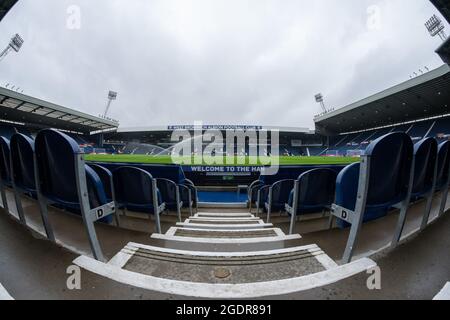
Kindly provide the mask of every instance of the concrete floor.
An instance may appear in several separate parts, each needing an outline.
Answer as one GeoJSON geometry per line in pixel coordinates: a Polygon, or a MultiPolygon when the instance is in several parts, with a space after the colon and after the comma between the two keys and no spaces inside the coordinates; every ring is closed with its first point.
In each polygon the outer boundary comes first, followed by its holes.
{"type": "MultiPolygon", "coordinates": [[[[47,241],[35,237],[9,216],[1,211],[0,216],[0,282],[15,299],[175,299],[187,297],[173,296],[126,286],[85,271],[81,273],[82,290],[68,291],[66,284],[67,277],[66,270],[76,255],[47,241]]],[[[403,244],[388,255],[379,255],[374,258],[382,272],[382,290],[369,291],[365,285],[368,276],[362,274],[335,284],[301,293],[271,298],[288,299],[432,299],[450,278],[450,238],[447,233],[450,228],[450,213],[436,221],[418,236],[403,244]]]]}
{"type": "MultiPolygon", "coordinates": [[[[42,239],[41,235],[30,232],[13,218],[0,209],[0,282],[15,299],[170,299],[185,298],[135,288],[117,283],[86,271],[82,271],[82,290],[69,291],[66,286],[67,275],[66,269],[78,255],[42,239]]],[[[450,278],[450,239],[448,232],[450,225],[450,214],[446,214],[443,218],[438,219],[422,233],[404,243],[394,251],[387,254],[378,254],[373,257],[382,270],[382,291],[369,291],[365,285],[368,275],[363,274],[342,281],[336,284],[305,292],[278,297],[286,299],[432,299],[450,278]]],[[[96,227],[100,241],[107,257],[111,257],[130,241],[164,247],[204,251],[249,251],[282,248],[315,243],[334,259],[339,260],[349,232],[337,229],[322,231],[316,231],[317,226],[323,224],[326,219],[318,219],[299,223],[297,227],[305,231],[301,240],[281,241],[264,244],[198,244],[150,239],[151,230],[145,232],[148,225],[141,220],[128,217],[128,230],[100,224],[96,227]],[[135,225],[145,226],[142,231],[131,230],[135,225]]],[[[67,244],[83,253],[90,254],[89,248],[83,226],[79,217],[58,212],[52,209],[49,214],[57,236],[67,244]]],[[[388,217],[364,224],[356,254],[366,253],[388,244],[397,218],[397,212],[392,212],[388,217]]],[[[409,232],[419,225],[423,204],[419,203],[412,207],[409,213],[405,232],[409,232]]],[[[36,226],[40,225],[40,218],[32,200],[26,199],[26,208],[28,222],[36,226]]],[[[164,223],[165,229],[174,224],[174,217],[167,216],[164,223]]],[[[276,225],[283,227],[283,217],[273,218],[276,225]]],[[[10,209],[14,209],[14,201],[9,201],[10,209]]],[[[437,196],[434,206],[440,201],[437,196]]]]}

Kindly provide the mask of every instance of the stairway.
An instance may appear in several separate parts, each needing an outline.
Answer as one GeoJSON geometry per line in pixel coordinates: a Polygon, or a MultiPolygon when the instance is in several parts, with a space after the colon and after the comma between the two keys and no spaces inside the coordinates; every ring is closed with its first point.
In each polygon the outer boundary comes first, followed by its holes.
{"type": "Polygon", "coordinates": [[[202,211],[170,228],[165,234],[152,234],[152,238],[157,240],[160,245],[147,245],[130,242],[107,263],[103,263],[82,255],[73,262],[80,267],[119,282],[150,290],[191,297],[214,298],[244,298],[270,296],[275,296],[322,286],[359,273],[376,264],[369,259],[362,259],[343,266],[340,266],[315,244],[301,245],[296,244],[301,235],[286,235],[282,230],[267,223],[250,213],[242,212],[212,212],[202,211]]]}

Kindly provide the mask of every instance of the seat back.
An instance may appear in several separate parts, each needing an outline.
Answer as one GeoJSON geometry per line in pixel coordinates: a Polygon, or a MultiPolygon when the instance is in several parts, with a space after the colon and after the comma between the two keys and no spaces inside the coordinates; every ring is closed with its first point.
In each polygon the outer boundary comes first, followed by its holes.
{"type": "Polygon", "coordinates": [[[329,169],[314,169],[300,175],[298,179],[299,180],[298,201],[298,210],[303,211],[301,210],[315,209],[319,207],[325,208],[326,207],[331,206],[335,198],[335,191],[337,174],[336,171],[329,169]]]}
{"type": "Polygon", "coordinates": [[[450,141],[446,141],[438,145],[438,162],[437,167],[436,186],[438,189],[443,188],[448,181],[449,176],[450,156],[450,141]]]}
{"type": "Polygon", "coordinates": [[[372,142],[364,154],[370,157],[369,178],[366,206],[386,206],[400,202],[406,198],[408,193],[413,156],[413,144],[411,139],[407,134],[400,132],[394,132],[386,135],[372,142]]]}
{"type": "Polygon", "coordinates": [[[294,184],[294,180],[283,180],[279,183],[277,183],[273,185],[272,190],[272,204],[275,208],[276,209],[281,209],[285,206],[283,205],[288,202],[291,190],[293,189],[294,184]]]}
{"type": "Polygon", "coordinates": [[[360,229],[363,222],[377,218],[385,214],[393,205],[401,203],[403,209],[408,207],[413,180],[413,159],[414,147],[411,139],[406,133],[394,132],[378,138],[369,145],[359,164],[359,168],[355,165],[347,167],[338,177],[336,186],[336,203],[332,207],[331,215],[338,217],[338,223],[342,228],[350,222],[351,228],[342,261],[348,264],[351,260],[360,229]]]}
{"type": "Polygon", "coordinates": [[[173,184],[165,180],[157,180],[157,186],[162,198],[166,204],[172,204],[176,205],[177,200],[176,193],[176,186],[173,184]]]}
{"type": "Polygon", "coordinates": [[[101,181],[102,182],[106,197],[107,197],[108,201],[112,201],[114,199],[113,190],[112,178],[113,176],[110,170],[109,170],[102,166],[94,164],[89,164],[88,166],[97,174],[101,181]]]}
{"type": "Polygon", "coordinates": [[[353,163],[342,170],[338,175],[336,179],[336,188],[335,203],[340,206],[341,206],[350,210],[354,210],[355,206],[358,188],[358,181],[360,173],[360,163],[353,163]]]}
{"type": "Polygon", "coordinates": [[[434,176],[438,147],[437,141],[433,138],[427,138],[422,140],[414,145],[414,155],[415,159],[414,176],[412,191],[412,196],[419,196],[428,192],[433,188],[434,176]]]}
{"type": "Polygon", "coordinates": [[[18,133],[13,135],[10,142],[11,152],[12,167],[14,184],[21,189],[31,192],[33,192],[36,190],[34,166],[34,148],[35,148],[33,139],[21,133],[18,133]]]}
{"type": "MultiPolygon", "coordinates": [[[[77,143],[70,137],[63,133],[53,129],[46,129],[39,132],[35,141],[35,150],[40,191],[45,197],[57,203],[70,208],[79,209],[79,203],[76,174],[76,156],[81,153],[77,143]]],[[[107,203],[107,200],[101,179],[92,168],[85,165],[87,183],[90,206],[94,208],[107,203]]]]}
{"type": "Polygon", "coordinates": [[[10,165],[10,141],[6,138],[2,136],[0,136],[0,178],[3,183],[8,184],[11,182],[10,165]]]}
{"type": "Polygon", "coordinates": [[[259,180],[265,185],[270,185],[278,181],[288,179],[296,180],[301,174],[316,168],[325,169],[335,170],[338,174],[346,165],[330,165],[332,166],[322,165],[318,166],[318,165],[313,166],[309,165],[303,165],[301,166],[280,166],[277,174],[273,175],[267,175],[261,174],[259,180]]]}
{"type": "Polygon", "coordinates": [[[35,149],[37,164],[37,169],[39,173],[41,193],[46,197],[58,202],[75,203],[79,202],[78,198],[75,167],[75,156],[81,152],[77,143],[69,136],[53,129],[46,129],[39,132],[35,141],[35,149]]]}
{"type": "MultiPolygon", "coordinates": [[[[143,170],[147,172],[154,178],[161,178],[170,180],[178,184],[183,184],[186,178],[182,169],[181,165],[169,165],[137,164],[133,164],[132,167],[138,168],[143,170]]],[[[96,164],[101,166],[111,171],[114,176],[114,171],[119,168],[129,166],[129,164],[125,163],[118,163],[96,162],[89,162],[89,164],[96,164]]]]}
{"type": "MultiPolygon", "coordinates": [[[[141,207],[144,209],[149,209],[153,208],[153,187],[152,183],[153,177],[147,172],[139,168],[126,166],[116,169],[113,173],[114,186],[116,194],[116,199],[119,204],[141,207]]],[[[158,198],[158,203],[160,202],[158,198]]]]}

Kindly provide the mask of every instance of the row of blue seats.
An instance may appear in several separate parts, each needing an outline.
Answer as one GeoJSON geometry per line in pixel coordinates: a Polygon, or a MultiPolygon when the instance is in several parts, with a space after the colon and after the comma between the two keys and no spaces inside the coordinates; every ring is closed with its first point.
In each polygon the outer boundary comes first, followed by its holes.
{"type": "Polygon", "coordinates": [[[367,147],[369,143],[390,132],[405,132],[416,142],[428,137],[436,138],[439,141],[448,140],[450,133],[449,129],[450,127],[450,118],[448,117],[429,120],[386,128],[378,129],[360,133],[355,133],[344,136],[337,136],[331,138],[329,151],[336,152],[340,155],[346,156],[348,151],[363,150],[367,147]]]}
{"type": "Polygon", "coordinates": [[[178,210],[178,216],[181,222],[180,209],[183,205],[189,209],[192,215],[192,207],[197,201],[197,192],[195,186],[188,180],[176,175],[181,169],[176,166],[147,169],[124,165],[113,168],[112,165],[87,164],[77,142],[66,134],[53,129],[45,129],[38,133],[35,140],[22,134],[14,134],[9,141],[6,137],[0,137],[0,185],[4,207],[9,211],[6,199],[5,187],[12,188],[15,194],[17,208],[21,222],[26,223],[19,194],[26,194],[38,199],[45,229],[49,239],[55,240],[52,228],[48,219],[47,205],[54,205],[82,215],[90,237],[90,241],[95,257],[101,260],[102,256],[93,227],[94,221],[112,222],[112,214],[116,214],[116,222],[120,223],[116,208],[122,208],[154,215],[156,222],[156,231],[160,233],[159,215],[166,209],[178,210]],[[168,178],[170,174],[172,178],[179,178],[173,181],[168,178]]]}
{"type": "Polygon", "coordinates": [[[331,209],[332,216],[338,217],[338,226],[342,228],[351,225],[351,233],[344,257],[347,262],[351,259],[354,243],[362,223],[385,216],[391,208],[401,209],[392,243],[394,247],[400,241],[409,205],[412,201],[422,198],[426,199],[426,204],[421,225],[421,230],[427,226],[431,209],[433,197],[437,191],[442,193],[438,216],[442,215],[445,207],[450,181],[450,141],[445,141],[439,144],[435,138],[426,138],[414,144],[411,138],[406,133],[396,132],[378,138],[369,145],[359,163],[354,163],[343,168],[315,168],[302,173],[295,179],[289,178],[271,183],[269,177],[269,183],[259,180],[249,188],[249,200],[257,204],[257,211],[263,203],[269,222],[271,210],[285,210],[291,217],[290,233],[292,233],[297,216],[331,209]]]}
{"type": "Polygon", "coordinates": [[[8,124],[0,124],[0,136],[3,136],[9,139],[16,133],[20,133],[24,134],[28,136],[32,136],[31,135],[30,131],[26,128],[21,126],[15,126],[8,124]]]}
{"type": "MultiPolygon", "coordinates": [[[[270,175],[261,174],[258,180],[254,181],[248,188],[248,200],[250,212],[255,205],[258,213],[267,201],[270,196],[272,200],[270,207],[271,212],[281,210],[285,208],[285,203],[287,203],[294,185],[294,181],[300,176],[318,168],[318,166],[280,166],[276,174],[270,175]]],[[[337,175],[346,166],[342,165],[324,165],[319,168],[325,170],[330,170],[337,175]]]]}

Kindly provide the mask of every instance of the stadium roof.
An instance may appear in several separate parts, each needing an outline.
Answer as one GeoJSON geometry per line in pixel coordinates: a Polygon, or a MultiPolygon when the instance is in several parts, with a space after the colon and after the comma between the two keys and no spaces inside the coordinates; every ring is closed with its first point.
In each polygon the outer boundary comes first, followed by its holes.
{"type": "Polygon", "coordinates": [[[445,63],[450,64],[450,38],[448,38],[436,51],[436,52],[441,58],[445,63]]]}
{"type": "Polygon", "coordinates": [[[114,121],[103,119],[48,102],[35,98],[4,88],[0,87],[0,119],[13,122],[22,123],[39,127],[49,127],[88,134],[94,132],[111,130],[118,128],[118,123],[114,121]]]}
{"type": "Polygon", "coordinates": [[[430,0],[447,20],[450,24],[450,2],[447,0],[430,0]]]}
{"type": "Polygon", "coordinates": [[[316,131],[326,134],[332,134],[359,131],[401,123],[429,118],[450,113],[449,105],[450,103],[450,66],[446,64],[438,68],[381,92],[349,105],[315,118],[316,127],[316,131]]]}
{"type": "Polygon", "coordinates": [[[2,0],[4,1],[0,1],[0,22],[4,17],[15,4],[16,4],[17,0],[2,0]]]}

